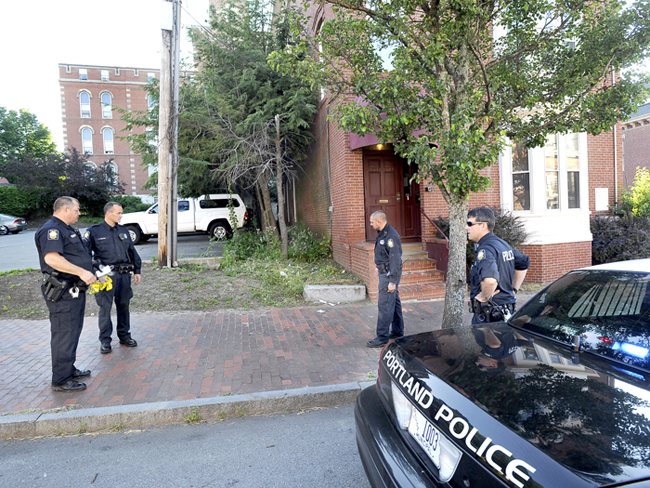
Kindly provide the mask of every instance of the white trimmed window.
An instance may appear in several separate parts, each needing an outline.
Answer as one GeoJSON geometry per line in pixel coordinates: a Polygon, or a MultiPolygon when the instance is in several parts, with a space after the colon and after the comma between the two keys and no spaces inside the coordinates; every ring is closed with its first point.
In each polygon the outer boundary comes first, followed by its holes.
{"type": "Polygon", "coordinates": [[[107,182],[108,182],[115,185],[118,183],[118,167],[116,163],[112,161],[110,162],[105,163],[111,170],[106,172],[106,178],[107,182]]]}
{"type": "Polygon", "coordinates": [[[525,211],[530,210],[530,166],[528,150],[523,144],[514,143],[511,150],[512,158],[511,173],[512,171],[513,209],[519,211],[525,211]]]}
{"type": "Polygon", "coordinates": [[[80,112],[82,118],[91,118],[90,98],[90,94],[84,91],[79,94],[80,106],[80,112]]]}
{"type": "Polygon", "coordinates": [[[101,96],[102,114],[102,118],[112,118],[112,98],[110,93],[104,92],[101,96]]]}
{"type": "Polygon", "coordinates": [[[580,208],[580,153],[579,134],[569,134],[565,137],[566,145],[566,160],[567,182],[568,209],[580,208]]]}
{"type": "Polygon", "coordinates": [[[103,138],[104,154],[114,154],[114,134],[112,128],[107,127],[102,130],[103,138]]]}
{"type": "Polygon", "coordinates": [[[79,79],[82,80],[88,80],[88,74],[87,69],[83,68],[80,68],[79,71],[79,79]]]}
{"type": "Polygon", "coordinates": [[[525,223],[529,236],[528,244],[553,244],[591,241],[592,237],[589,224],[587,133],[578,134],[555,134],[548,137],[544,146],[526,149],[522,144],[513,143],[506,146],[499,159],[500,177],[501,208],[514,212],[525,223]]]}
{"type": "Polygon", "coordinates": [[[546,200],[546,209],[559,209],[559,195],[558,191],[559,177],[558,150],[557,143],[557,135],[549,135],[544,149],[545,153],[545,166],[546,200]]]}
{"type": "Polygon", "coordinates": [[[102,69],[100,72],[100,77],[101,81],[109,81],[110,79],[109,74],[109,70],[105,69],[102,69]]]}
{"type": "Polygon", "coordinates": [[[93,154],[92,131],[92,129],[86,127],[81,129],[82,142],[83,154],[93,154]]]}

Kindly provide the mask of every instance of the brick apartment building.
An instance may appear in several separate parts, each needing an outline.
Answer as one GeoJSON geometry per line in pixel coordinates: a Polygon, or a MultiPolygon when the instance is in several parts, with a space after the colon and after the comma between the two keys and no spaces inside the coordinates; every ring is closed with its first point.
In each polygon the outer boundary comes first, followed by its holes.
{"type": "Polygon", "coordinates": [[[646,103],[640,107],[638,111],[627,121],[623,125],[624,176],[623,186],[627,188],[633,184],[636,170],[637,167],[644,167],[650,169],[650,103],[646,103]]]}
{"type": "MultiPolygon", "coordinates": [[[[413,170],[404,160],[396,156],[391,146],[371,135],[363,137],[341,131],[327,117],[329,99],[324,93],[313,128],[315,139],[303,176],[297,184],[296,197],[298,220],[306,223],[319,234],[332,236],[333,259],[365,281],[371,300],[377,297],[377,279],[374,275],[373,251],[376,234],[368,224],[369,214],[378,209],[384,210],[405,243],[403,276],[399,292],[403,299],[428,299],[444,297],[444,278],[432,258],[437,235],[430,219],[448,215],[448,208],[438,188],[428,183],[407,183],[413,170]]],[[[498,164],[483,170],[493,183],[485,193],[471,195],[470,208],[481,205],[499,206],[521,217],[530,235],[529,240],[521,250],[532,258],[527,278],[529,282],[548,283],[570,270],[591,264],[591,246],[590,217],[598,212],[606,212],[617,199],[618,187],[623,184],[622,138],[621,123],[614,130],[595,137],[583,133],[551,136],[545,147],[528,150],[522,147],[507,147],[499,158],[498,164]]],[[[314,30],[322,23],[326,11],[317,3],[309,9],[314,30]]]]}
{"type": "MultiPolygon", "coordinates": [[[[147,110],[149,105],[148,97],[143,88],[151,79],[159,77],[159,69],[151,69],[63,64],[59,64],[59,77],[64,145],[66,149],[73,148],[90,155],[89,160],[98,166],[112,158],[119,182],[125,183],[125,194],[140,196],[145,201],[153,201],[148,190],[141,189],[149,176],[149,168],[143,168],[141,156],[132,152],[128,141],[119,138],[129,134],[125,129],[126,123],[122,121],[114,108],[118,107],[123,109],[137,111],[147,110]]],[[[133,133],[144,129],[134,128],[133,133]]]]}

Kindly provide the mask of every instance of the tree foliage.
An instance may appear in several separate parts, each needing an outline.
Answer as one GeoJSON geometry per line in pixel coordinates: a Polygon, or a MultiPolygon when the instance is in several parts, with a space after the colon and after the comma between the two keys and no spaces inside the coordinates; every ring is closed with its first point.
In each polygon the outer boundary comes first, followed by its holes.
{"type": "Polygon", "coordinates": [[[638,217],[650,218],[650,172],[647,168],[637,167],[633,184],[631,188],[623,192],[620,200],[623,207],[623,211],[638,217]]]}
{"type": "Polygon", "coordinates": [[[6,165],[3,170],[5,175],[20,188],[39,189],[39,201],[44,202],[49,201],[48,210],[56,198],[65,195],[71,196],[79,200],[82,209],[92,215],[103,215],[103,205],[111,199],[111,195],[124,193],[124,184],[117,181],[117,177],[110,160],[97,167],[88,161],[87,156],[80,153],[73,147],[68,155],[53,154],[43,159],[25,157],[23,161],[14,160],[6,165]]]}
{"type": "MultiPolygon", "coordinates": [[[[267,62],[268,53],[276,49],[282,49],[290,40],[287,15],[272,15],[272,3],[265,0],[233,0],[225,4],[220,11],[211,10],[210,30],[192,30],[196,70],[191,78],[182,83],[179,101],[179,160],[178,181],[179,193],[188,196],[214,191],[218,187],[227,191],[241,189],[251,190],[256,194],[263,218],[263,227],[277,228],[271,208],[271,189],[298,167],[311,140],[309,126],[315,112],[316,96],[309,84],[293,76],[276,71],[267,62]],[[278,143],[274,118],[280,115],[280,131],[278,143]]],[[[149,142],[155,140],[157,129],[157,112],[154,108],[146,114],[130,114],[129,124],[156,128],[147,136],[133,136],[135,148],[141,154],[152,154],[156,147],[149,142]]],[[[150,86],[150,90],[157,99],[157,86],[150,86]]]]}
{"type": "Polygon", "coordinates": [[[13,158],[21,160],[28,156],[35,158],[45,158],[57,152],[56,147],[52,140],[51,134],[48,128],[38,121],[35,115],[26,110],[22,109],[18,112],[12,110],[8,112],[5,107],[0,107],[0,167],[4,166],[13,158]]]}
{"type": "Polygon", "coordinates": [[[477,2],[469,0],[411,2],[407,0],[322,0],[326,10],[333,9],[333,19],[324,21],[317,35],[311,35],[307,16],[295,13],[293,28],[302,35],[301,41],[271,55],[273,65],[328,89],[334,102],[330,114],[342,129],[362,135],[375,133],[381,142],[393,142],[397,154],[418,165],[417,181],[429,180],[438,186],[450,209],[450,268],[447,278],[446,307],[443,327],[460,322],[465,289],[464,268],[465,223],[470,193],[484,191],[491,182],[480,171],[496,162],[506,140],[524,141],[529,147],[543,144],[547,134],[573,132],[599,133],[632,113],[643,99],[643,80],[631,74],[611,84],[613,74],[631,66],[647,55],[650,42],[650,5],[648,1],[598,0],[581,1],[534,0],[477,2]],[[387,53],[392,66],[387,70],[381,55],[387,53]]]}

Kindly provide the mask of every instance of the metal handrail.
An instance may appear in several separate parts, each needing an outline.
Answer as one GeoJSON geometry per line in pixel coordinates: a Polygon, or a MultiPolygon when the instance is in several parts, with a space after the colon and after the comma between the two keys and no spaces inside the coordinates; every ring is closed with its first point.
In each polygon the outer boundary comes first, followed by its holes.
{"type": "Polygon", "coordinates": [[[445,234],[434,222],[430,217],[429,218],[421,207],[420,211],[424,216],[436,229],[443,237],[445,240],[447,249],[449,249],[449,240],[445,234]]]}

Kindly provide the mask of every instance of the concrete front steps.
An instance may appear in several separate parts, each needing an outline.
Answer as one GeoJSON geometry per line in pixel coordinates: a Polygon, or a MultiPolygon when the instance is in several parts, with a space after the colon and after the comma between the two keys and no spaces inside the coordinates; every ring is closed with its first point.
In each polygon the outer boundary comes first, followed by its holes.
{"type": "MultiPolygon", "coordinates": [[[[429,258],[427,252],[422,249],[422,243],[410,243],[402,245],[402,259],[403,263],[402,278],[399,286],[400,300],[420,300],[443,299],[445,292],[444,273],[436,269],[436,261],[429,258]]],[[[376,302],[378,297],[378,279],[375,275],[374,254],[374,243],[365,242],[351,246],[353,273],[363,279],[366,284],[369,298],[372,302],[376,302]]]]}

